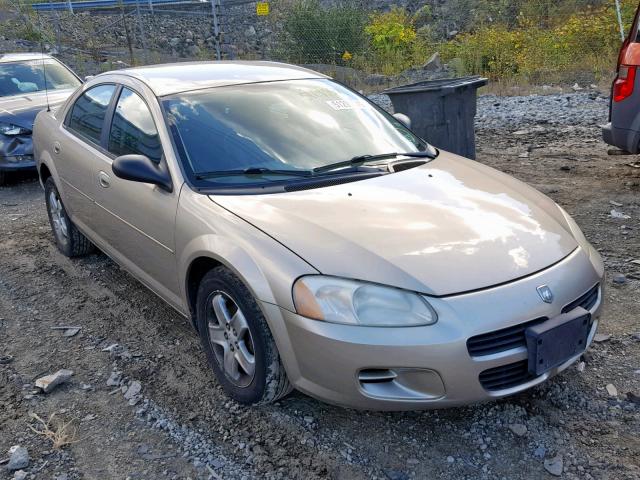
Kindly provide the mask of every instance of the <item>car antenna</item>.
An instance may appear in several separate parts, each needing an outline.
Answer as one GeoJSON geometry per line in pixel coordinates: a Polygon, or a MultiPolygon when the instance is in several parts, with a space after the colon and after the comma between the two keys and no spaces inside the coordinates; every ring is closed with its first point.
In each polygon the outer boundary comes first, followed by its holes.
{"type": "Polygon", "coordinates": [[[46,68],[45,56],[44,51],[44,47],[41,39],[40,45],[41,47],[41,56],[43,71],[43,75],[45,92],[47,107],[47,112],[51,111],[49,102],[48,91],[47,81],[46,68]]]}

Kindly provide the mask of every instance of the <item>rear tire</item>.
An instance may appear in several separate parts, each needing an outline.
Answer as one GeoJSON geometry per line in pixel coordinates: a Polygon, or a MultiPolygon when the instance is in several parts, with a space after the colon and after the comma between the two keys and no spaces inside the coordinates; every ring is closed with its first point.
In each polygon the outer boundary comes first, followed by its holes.
{"type": "Polygon", "coordinates": [[[197,328],[210,365],[218,381],[228,396],[240,403],[248,405],[268,404],[282,398],[292,390],[274,340],[266,321],[256,301],[245,285],[228,268],[220,266],[213,269],[206,274],[200,284],[197,296],[197,328]]]}
{"type": "Polygon", "coordinates": [[[67,214],[52,176],[45,181],[45,197],[48,215],[57,248],[67,257],[73,257],[85,255],[91,253],[95,248],[91,242],[81,233],[73,223],[67,214]]]}

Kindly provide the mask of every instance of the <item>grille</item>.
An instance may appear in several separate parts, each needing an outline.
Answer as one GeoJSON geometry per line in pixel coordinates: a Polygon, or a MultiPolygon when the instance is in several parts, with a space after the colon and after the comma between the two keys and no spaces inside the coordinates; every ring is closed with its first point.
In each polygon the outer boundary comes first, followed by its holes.
{"type": "MultiPolygon", "coordinates": [[[[471,337],[467,342],[467,347],[471,356],[480,356],[489,355],[516,348],[526,345],[525,335],[524,333],[525,329],[535,324],[547,320],[543,317],[535,320],[503,329],[471,337]]],[[[599,283],[580,297],[563,308],[561,313],[566,313],[579,306],[588,311],[596,304],[599,294],[599,283]]]]}
{"type": "Polygon", "coordinates": [[[495,391],[511,388],[527,382],[535,378],[535,375],[530,373],[528,369],[528,361],[524,360],[518,362],[489,369],[480,373],[479,378],[480,383],[486,390],[495,391]]]}
{"type": "Polygon", "coordinates": [[[526,347],[525,333],[525,329],[535,324],[547,319],[543,317],[535,320],[492,332],[471,337],[467,342],[467,347],[471,356],[481,356],[488,355],[520,347],[522,346],[526,347]]]}
{"type": "Polygon", "coordinates": [[[599,283],[590,290],[580,297],[574,301],[567,305],[562,309],[562,313],[566,313],[570,311],[579,306],[583,308],[588,311],[596,304],[599,294],[599,283]]]}

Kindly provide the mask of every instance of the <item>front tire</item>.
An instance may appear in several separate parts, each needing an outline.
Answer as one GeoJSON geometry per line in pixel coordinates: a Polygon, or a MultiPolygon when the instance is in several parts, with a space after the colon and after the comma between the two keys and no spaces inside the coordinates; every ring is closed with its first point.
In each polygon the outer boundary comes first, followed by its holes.
{"type": "Polygon", "coordinates": [[[0,171],[0,186],[5,186],[7,183],[7,173],[4,171],[0,171]]]}
{"type": "Polygon", "coordinates": [[[267,404],[275,401],[289,393],[292,389],[281,361],[276,345],[266,321],[256,301],[246,287],[228,268],[220,266],[213,269],[206,274],[200,284],[197,297],[197,325],[203,347],[216,377],[227,395],[240,403],[248,405],[267,404]]]}
{"type": "Polygon", "coordinates": [[[48,215],[57,248],[67,257],[74,257],[88,254],[94,250],[93,244],[78,230],[69,217],[63,204],[53,178],[49,177],[45,182],[45,197],[48,215]]]}

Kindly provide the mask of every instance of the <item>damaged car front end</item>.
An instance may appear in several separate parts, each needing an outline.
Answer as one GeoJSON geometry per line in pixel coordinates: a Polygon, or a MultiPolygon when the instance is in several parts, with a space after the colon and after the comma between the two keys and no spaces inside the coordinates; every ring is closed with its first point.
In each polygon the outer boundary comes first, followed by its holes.
{"type": "Polygon", "coordinates": [[[69,96],[81,83],[80,79],[67,67],[50,56],[38,54],[7,54],[0,56],[0,185],[5,184],[8,172],[35,170],[35,163],[33,154],[32,135],[33,123],[38,112],[44,109],[57,107],[66,100],[69,96]]]}
{"type": "Polygon", "coordinates": [[[0,170],[5,171],[12,171],[35,168],[35,164],[31,138],[32,132],[30,128],[19,124],[6,121],[0,121],[0,170]]]}

